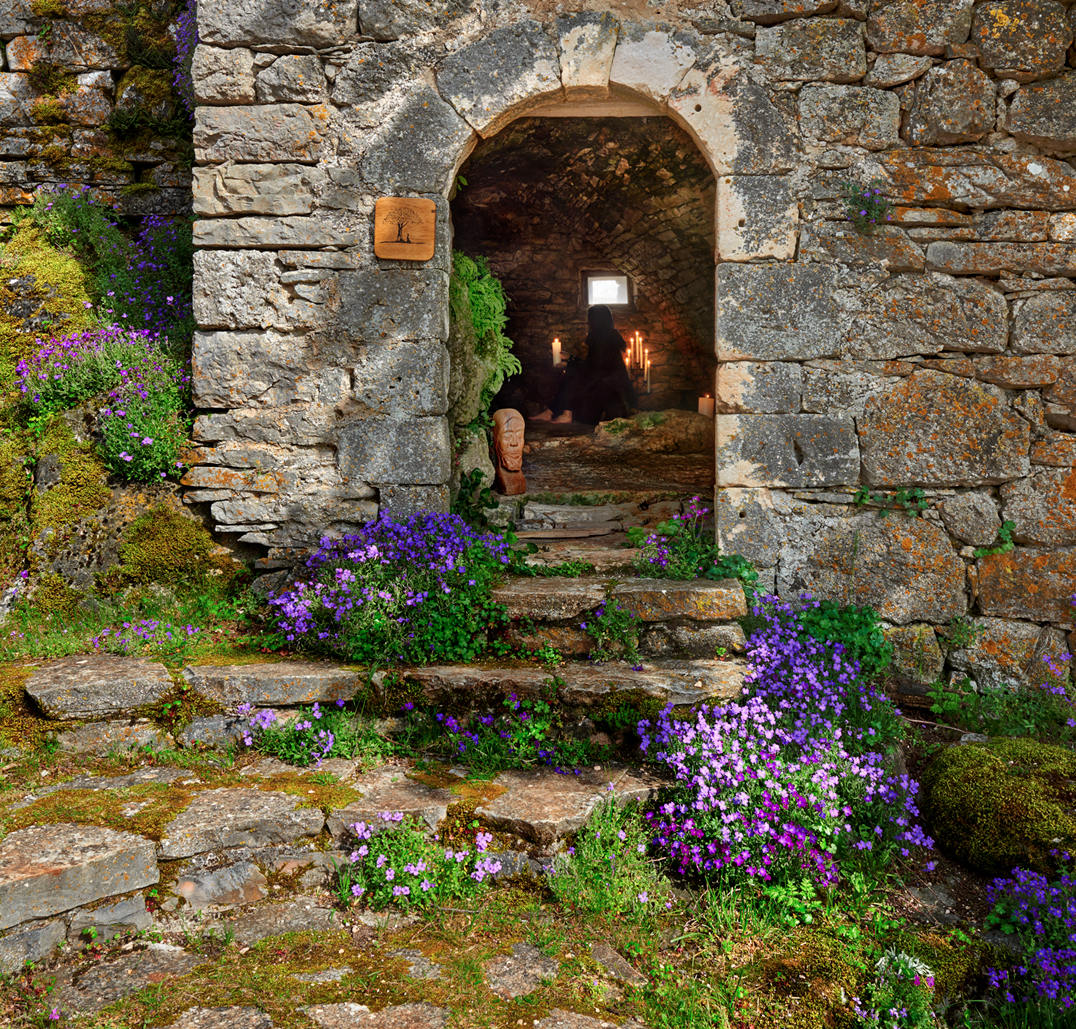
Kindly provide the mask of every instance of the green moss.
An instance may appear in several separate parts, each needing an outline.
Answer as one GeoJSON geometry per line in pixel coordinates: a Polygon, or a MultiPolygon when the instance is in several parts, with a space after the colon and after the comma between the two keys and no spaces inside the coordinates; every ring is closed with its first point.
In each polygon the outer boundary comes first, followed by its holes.
{"type": "Polygon", "coordinates": [[[77,92],[78,86],[77,75],[67,70],[62,66],[42,62],[34,65],[28,73],[29,84],[35,91],[48,97],[59,97],[77,92]]]}
{"type": "Polygon", "coordinates": [[[1022,738],[950,747],[936,758],[924,776],[928,812],[937,841],[954,857],[987,874],[1003,874],[1018,866],[1046,872],[1052,867],[1051,850],[1076,846],[1076,819],[1070,813],[1076,793],[1076,753],[1028,739],[1022,738]]]}
{"type": "Polygon", "coordinates": [[[31,117],[37,124],[53,124],[64,123],[69,120],[66,108],[54,98],[43,98],[34,101],[31,108],[31,117]]]}
{"type": "Polygon", "coordinates": [[[29,750],[35,749],[47,741],[56,731],[56,723],[43,718],[29,708],[25,692],[25,684],[30,674],[31,667],[6,664],[0,666],[0,746],[15,746],[29,750]]]}
{"type": "Polygon", "coordinates": [[[30,6],[33,14],[38,17],[56,20],[62,20],[67,18],[67,9],[63,3],[58,0],[33,0],[30,6]]]}
{"type": "Polygon", "coordinates": [[[60,465],[60,480],[45,492],[33,495],[31,513],[35,535],[47,529],[55,530],[54,546],[58,547],[64,536],[63,530],[84,518],[93,511],[105,505],[111,498],[111,491],[107,484],[107,472],[95,453],[92,444],[76,442],[68,425],[59,417],[53,417],[38,447],[38,456],[57,455],[60,465]]]}
{"type": "Polygon", "coordinates": [[[155,192],[159,191],[159,187],[156,183],[150,182],[138,182],[125,186],[120,190],[121,194],[127,196],[155,192]]]}
{"type": "Polygon", "coordinates": [[[33,595],[35,607],[44,614],[57,614],[67,617],[73,615],[84,598],[82,594],[70,588],[60,576],[50,572],[40,578],[33,595]]]}
{"type": "Polygon", "coordinates": [[[117,100],[121,100],[128,90],[135,90],[142,107],[154,107],[163,103],[176,103],[177,99],[173,89],[171,72],[144,67],[134,66],[125,73],[119,83],[116,92],[117,100]]]}

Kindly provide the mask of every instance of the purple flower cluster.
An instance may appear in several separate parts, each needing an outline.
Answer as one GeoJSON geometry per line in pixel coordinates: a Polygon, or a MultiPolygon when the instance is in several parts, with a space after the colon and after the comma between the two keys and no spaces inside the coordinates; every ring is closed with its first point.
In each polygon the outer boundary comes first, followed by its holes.
{"type": "Polygon", "coordinates": [[[199,41],[197,26],[197,0],[188,0],[187,4],[176,20],[175,27],[176,54],[174,60],[174,73],[173,84],[176,92],[183,101],[193,120],[196,104],[193,85],[192,64],[195,49],[199,41]]]}
{"type": "Polygon", "coordinates": [[[177,626],[154,619],[144,619],[134,622],[124,622],[120,627],[107,627],[90,640],[95,650],[116,653],[127,653],[149,651],[166,655],[183,651],[203,632],[202,628],[191,625],[177,626]]]}

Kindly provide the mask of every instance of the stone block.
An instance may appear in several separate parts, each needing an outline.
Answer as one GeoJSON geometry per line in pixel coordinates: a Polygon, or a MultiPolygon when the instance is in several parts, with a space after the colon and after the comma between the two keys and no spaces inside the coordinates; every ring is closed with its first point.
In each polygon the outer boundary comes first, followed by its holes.
{"type": "Polygon", "coordinates": [[[254,55],[252,51],[241,48],[227,50],[205,45],[197,45],[192,63],[192,76],[195,98],[198,104],[252,104],[256,101],[254,70],[254,55]]]}
{"type": "Polygon", "coordinates": [[[1016,351],[1023,354],[1047,354],[1076,355],[1076,292],[1060,291],[1056,292],[1045,292],[1031,298],[1015,301],[1013,309],[1012,348],[1016,351]]]}
{"type": "Polygon", "coordinates": [[[199,247],[232,249],[247,248],[312,248],[356,245],[360,235],[353,231],[341,231],[328,224],[325,217],[287,216],[250,216],[230,219],[199,219],[194,224],[194,244],[199,247]]]}
{"type": "Polygon", "coordinates": [[[732,10],[735,16],[749,22],[764,25],[772,25],[795,18],[831,12],[837,7],[837,0],[732,0],[732,10]]]}
{"type": "Polygon", "coordinates": [[[16,36],[38,32],[42,25],[42,18],[33,12],[33,0],[9,0],[0,12],[0,39],[8,40],[16,36]]]}
{"type": "Polygon", "coordinates": [[[316,104],[327,100],[326,75],[321,59],[314,55],[286,55],[280,57],[267,68],[259,73],[256,80],[256,95],[260,103],[285,103],[316,104]]]}
{"type": "Polygon", "coordinates": [[[1053,241],[1069,243],[1076,243],[1076,213],[1070,213],[1051,215],[1049,221],[1048,238],[1053,241]]]}
{"type": "Polygon", "coordinates": [[[897,146],[901,114],[899,97],[895,94],[879,89],[833,85],[806,85],[799,93],[800,126],[804,137],[811,140],[865,148],[871,150],[881,150],[897,146]]]}
{"type": "Polygon", "coordinates": [[[740,262],[769,257],[788,261],[795,256],[797,236],[798,204],[792,195],[790,181],[787,177],[769,176],[720,176],[717,181],[717,203],[716,218],[718,251],[722,261],[740,262]]]}
{"type": "Polygon", "coordinates": [[[77,939],[88,930],[93,930],[93,939],[110,940],[120,932],[145,930],[154,924],[153,916],[147,911],[145,898],[139,894],[125,899],[97,906],[90,910],[81,909],[72,913],[69,924],[69,933],[72,939],[77,939]]]}
{"type": "Polygon", "coordinates": [[[857,368],[851,361],[845,362],[822,362],[823,367],[813,366],[802,368],[802,408],[804,412],[834,416],[862,417],[868,399],[886,391],[892,380],[857,368]]]}
{"type": "Polygon", "coordinates": [[[474,9],[473,0],[359,0],[359,23],[362,34],[369,36],[380,42],[395,40],[403,36],[425,32],[443,28],[455,18],[474,9]]]}
{"type": "Polygon", "coordinates": [[[959,279],[936,273],[924,275],[894,275],[879,285],[868,282],[853,293],[848,291],[846,303],[850,322],[845,331],[843,351],[853,358],[881,360],[920,354],[933,354],[944,351],[998,353],[1005,349],[1008,333],[1008,313],[1004,296],[990,286],[972,279],[959,279]]]}
{"type": "Polygon", "coordinates": [[[895,626],[883,630],[884,637],[893,647],[892,660],[888,670],[922,684],[932,684],[941,678],[945,661],[933,627],[923,623],[895,626]]]}
{"type": "Polygon", "coordinates": [[[717,409],[722,413],[777,414],[794,414],[799,412],[803,385],[803,368],[796,362],[754,362],[738,361],[719,364],[717,372],[716,389],[717,409]]]}
{"type": "Polygon", "coordinates": [[[187,902],[183,912],[212,910],[219,911],[257,902],[267,896],[266,880],[256,865],[249,861],[242,861],[214,870],[192,870],[180,875],[174,887],[175,893],[187,902]]]}
{"type": "Polygon", "coordinates": [[[550,579],[513,579],[504,585],[493,589],[490,594],[493,600],[506,606],[508,619],[528,618],[534,621],[553,622],[579,618],[603,604],[605,597],[605,579],[583,577],[556,582],[550,579]]]}
{"type": "Polygon", "coordinates": [[[325,317],[324,305],[293,297],[280,285],[276,255],[267,252],[214,250],[194,252],[194,318],[201,329],[274,329],[292,331],[320,326],[325,317]]]}
{"type": "Polygon", "coordinates": [[[372,269],[340,275],[340,308],[337,323],[355,339],[376,343],[389,340],[426,338],[446,341],[448,337],[448,277],[443,271],[427,267],[413,270],[395,269],[372,269]]]}
{"type": "Polygon", "coordinates": [[[94,754],[100,756],[122,753],[137,748],[165,749],[170,746],[167,734],[144,719],[131,724],[131,719],[126,717],[118,720],[88,722],[78,727],[57,733],[57,743],[61,751],[67,754],[94,754]]]}
{"type": "Polygon", "coordinates": [[[383,812],[401,812],[424,822],[431,829],[436,829],[439,823],[445,818],[448,806],[456,801],[456,795],[447,789],[434,788],[406,777],[402,769],[387,767],[364,774],[352,785],[362,792],[362,799],[349,803],[346,807],[333,809],[328,815],[327,828],[336,841],[353,838],[352,826],[359,821],[379,825],[378,813],[383,812]]]}
{"type": "Polygon", "coordinates": [[[748,360],[793,360],[837,356],[839,350],[838,313],[833,295],[836,284],[836,271],[829,267],[772,263],[763,265],[720,264],[717,269],[716,353],[719,361],[748,360]]]}
{"type": "Polygon", "coordinates": [[[371,143],[361,166],[362,177],[382,192],[444,193],[475,134],[464,120],[430,88],[423,86],[406,99],[371,143]]]}
{"type": "Polygon", "coordinates": [[[879,264],[891,272],[922,272],[925,265],[922,249],[910,240],[906,231],[896,227],[884,227],[867,235],[860,234],[851,224],[825,221],[812,223],[804,229],[801,247],[801,256],[826,262],[833,261],[847,265],[879,264]]]}
{"type": "Polygon", "coordinates": [[[696,67],[690,70],[669,99],[669,107],[706,157],[715,175],[728,174],[759,175],[791,171],[799,161],[798,131],[793,113],[775,105],[764,88],[750,81],[744,71],[719,64],[706,69],[696,67]]]}
{"type": "Polygon", "coordinates": [[[309,215],[314,208],[316,192],[320,192],[328,182],[325,170],[300,164],[228,164],[197,167],[193,171],[194,214],[205,216],[216,216],[240,214],[279,216],[309,215]]]}
{"type": "Polygon", "coordinates": [[[995,387],[940,372],[919,371],[868,402],[859,424],[864,476],[872,486],[964,486],[1002,483],[1029,474],[1030,425],[1009,408],[1005,395],[995,387]]]}
{"type": "Polygon", "coordinates": [[[292,446],[310,446],[329,442],[334,434],[336,418],[333,407],[311,406],[271,411],[242,409],[226,414],[209,414],[196,417],[192,435],[193,440],[208,442],[244,441],[292,446]]]}
{"type": "Polygon", "coordinates": [[[861,80],[867,71],[864,24],[851,19],[794,20],[771,27],[759,29],[756,35],[756,52],[771,78],[779,80],[818,81],[845,83],[861,80]]]}
{"type": "Polygon", "coordinates": [[[1033,688],[1047,683],[1053,678],[1043,661],[1043,655],[1055,657],[1064,652],[1064,636],[1056,630],[1047,627],[995,618],[974,619],[973,625],[979,630],[974,641],[970,646],[952,651],[949,656],[949,664],[958,677],[969,677],[979,689],[1033,688]]]}
{"type": "Polygon", "coordinates": [[[197,793],[188,807],[167,825],[157,848],[161,859],[181,858],[232,847],[259,847],[293,843],[297,838],[317,836],[326,821],[320,809],[299,806],[302,802],[299,797],[277,792],[232,788],[219,788],[197,793]]]}
{"type": "Polygon", "coordinates": [[[379,125],[381,120],[378,104],[390,96],[398,96],[398,91],[422,77],[422,63],[412,46],[403,43],[384,45],[366,43],[356,45],[348,57],[345,65],[339,68],[332,86],[332,100],[338,106],[355,108],[349,113],[352,118],[358,116],[358,124],[369,127],[379,125]]]}
{"type": "MultiPolygon", "coordinates": [[[[320,1029],[351,1029],[360,1025],[365,1029],[445,1029],[451,1016],[448,1010],[426,1002],[413,1002],[388,1006],[371,1015],[367,1013],[369,1009],[363,1005],[348,1002],[344,1003],[322,1003],[308,1006],[302,1010],[320,1029]]],[[[249,1029],[245,1027],[221,1026],[221,1029],[249,1029]]],[[[251,1029],[263,1029],[258,1025],[251,1029]]],[[[173,1029],[188,1029],[178,1026],[173,1029]]]]}
{"type": "Polygon", "coordinates": [[[363,349],[352,374],[352,395],[369,410],[388,415],[444,415],[448,407],[448,351],[440,342],[429,341],[420,343],[401,343],[369,346],[363,349]]]}
{"type": "Polygon", "coordinates": [[[807,553],[806,561],[799,565],[782,558],[778,578],[779,594],[791,599],[808,589],[817,598],[874,607],[882,619],[900,625],[919,622],[944,623],[966,613],[965,567],[942,528],[922,519],[899,517],[880,519],[873,513],[864,513],[812,533],[803,543],[807,553]]]}
{"type": "Polygon", "coordinates": [[[514,943],[511,955],[500,955],[483,963],[483,969],[489,990],[505,1001],[525,996],[556,979],[560,969],[560,962],[550,957],[531,944],[514,943]]]}
{"type": "Polygon", "coordinates": [[[938,241],[930,244],[927,249],[927,263],[933,269],[961,275],[998,275],[1008,273],[1020,274],[1027,272],[1042,275],[1076,276],[1076,245],[1056,243],[973,243],[938,241]]]}
{"type": "Polygon", "coordinates": [[[283,48],[304,47],[322,48],[342,44],[356,32],[358,0],[296,0],[288,4],[268,6],[258,0],[224,0],[219,3],[200,6],[198,12],[198,33],[201,42],[223,46],[242,46],[263,45],[283,48]]]}
{"type": "Polygon", "coordinates": [[[69,72],[81,72],[122,68],[128,65],[107,40],[74,21],[64,20],[52,20],[47,44],[36,37],[21,37],[10,42],[8,49],[9,66],[14,70],[27,70],[35,64],[44,63],[58,66],[69,72]]]}
{"type": "Polygon", "coordinates": [[[28,74],[22,73],[0,73],[0,127],[27,126],[33,124],[33,101],[37,95],[30,86],[28,74]]]}
{"type": "Polygon", "coordinates": [[[1012,540],[1021,544],[1053,546],[1076,546],[1076,470],[1069,468],[1039,469],[1026,479],[1006,484],[1001,489],[1004,518],[1015,523],[1012,540]]]}
{"type": "Polygon", "coordinates": [[[377,484],[407,484],[438,485],[447,482],[451,474],[451,443],[447,420],[443,418],[393,418],[372,417],[346,424],[339,432],[338,459],[340,472],[346,479],[377,484]]]}
{"type": "Polygon", "coordinates": [[[12,974],[21,971],[27,962],[36,963],[51,956],[54,949],[66,939],[66,926],[61,920],[28,923],[0,937],[0,974],[12,974]]]}
{"type": "Polygon", "coordinates": [[[954,60],[930,69],[917,81],[913,99],[907,116],[906,129],[908,141],[917,146],[932,146],[977,141],[994,128],[996,117],[996,93],[993,81],[968,60],[954,60]]]}
{"type": "Polygon", "coordinates": [[[80,907],[102,898],[139,889],[157,882],[159,878],[153,842],[138,836],[101,827],[64,824],[52,824],[19,830],[8,834],[0,843],[0,930],[80,907]]]}
{"type": "Polygon", "coordinates": [[[610,89],[619,94],[663,104],[680,84],[688,70],[695,64],[696,54],[689,37],[663,24],[624,22],[620,26],[609,79],[610,89]]]}
{"type": "Polygon", "coordinates": [[[491,136],[528,109],[556,96],[562,87],[558,47],[538,21],[525,20],[496,30],[476,42],[466,45],[448,56],[437,75],[438,91],[483,138],[491,136]]]}
{"type": "Polygon", "coordinates": [[[782,487],[795,488],[855,484],[859,477],[859,446],[853,418],[833,418],[817,415],[717,415],[716,420],[717,486],[782,487]]]}
{"type": "Polygon", "coordinates": [[[321,154],[322,141],[328,126],[331,110],[325,105],[278,104],[267,106],[243,107],[197,108],[194,132],[195,159],[202,164],[227,161],[250,162],[317,162],[321,154]]]}
{"type": "Polygon", "coordinates": [[[642,578],[616,583],[613,589],[613,598],[620,607],[634,615],[640,622],[650,623],[684,619],[697,622],[730,621],[746,616],[747,608],[742,584],[736,579],[716,581],[702,580],[684,581],[642,578]]]}
{"type": "Polygon", "coordinates": [[[1066,8],[1053,0],[989,0],[976,8],[969,41],[978,48],[980,65],[994,74],[997,79],[1010,79],[1025,82],[1055,74],[1064,66],[1066,58],[1066,50],[1073,40],[1072,30],[1067,21],[1066,8]]]}
{"type": "Polygon", "coordinates": [[[245,703],[260,707],[309,705],[315,702],[332,703],[339,699],[350,700],[364,685],[357,672],[321,663],[294,661],[231,666],[196,665],[184,668],[183,678],[198,696],[230,711],[245,703]]]}
{"type": "Polygon", "coordinates": [[[1010,208],[1056,211],[1076,208],[1076,171],[1063,161],[1018,153],[1009,154],[958,148],[912,148],[887,152],[879,156],[887,196],[899,204],[910,205],[950,203],[973,209],[1010,208]]]}
{"type": "Polygon", "coordinates": [[[175,688],[166,668],[159,663],[137,658],[108,655],[90,655],[71,657],[47,662],[32,671],[25,684],[25,691],[47,718],[61,720],[90,720],[119,714],[126,715],[159,702],[175,688]]]}
{"type": "Polygon", "coordinates": [[[1076,436],[1063,437],[1056,434],[1052,442],[1036,441],[1031,447],[1031,465],[1065,468],[1076,467],[1076,436]]]}
{"type": "Polygon", "coordinates": [[[446,485],[426,485],[416,486],[387,484],[380,487],[378,493],[378,516],[402,523],[420,511],[429,511],[447,513],[450,508],[450,492],[446,485]]]}
{"type": "Polygon", "coordinates": [[[579,12],[558,17],[556,23],[559,38],[561,78],[566,97],[572,98],[604,97],[608,92],[609,80],[620,22],[611,12],[579,12]]]}
{"type": "Polygon", "coordinates": [[[894,53],[878,55],[873,66],[862,82],[866,86],[887,89],[916,79],[933,66],[929,56],[917,56],[909,54],[894,53]]]}
{"type": "Polygon", "coordinates": [[[1020,140],[1053,151],[1069,153],[1076,151],[1076,76],[1070,74],[1047,82],[1025,86],[1014,97],[1008,111],[1008,127],[1011,134],[1020,140]]]}
{"type": "Polygon", "coordinates": [[[872,9],[867,21],[867,39],[874,50],[880,53],[903,53],[919,55],[943,56],[948,45],[964,43],[968,38],[971,26],[974,0],[896,0],[886,5],[872,4],[872,9]]]}
{"type": "Polygon", "coordinates": [[[988,382],[1006,389],[1036,389],[1051,385],[1057,381],[1062,367],[1060,359],[1051,355],[1016,356],[1003,355],[975,359],[975,377],[981,381],[988,382]]]}
{"type": "Polygon", "coordinates": [[[1044,394],[1045,399],[1052,403],[1064,406],[1076,413],[1076,359],[1070,358],[1063,361],[1058,379],[1044,394]]]}
{"type": "Polygon", "coordinates": [[[1043,241],[1049,239],[1049,215],[1044,211],[1018,211],[992,210],[976,216],[974,226],[975,235],[981,240],[988,241],[1028,242],[1043,241]]]}
{"type": "Polygon", "coordinates": [[[960,493],[944,501],[940,508],[942,520],[947,530],[958,539],[967,544],[980,547],[991,546],[997,538],[1001,523],[995,501],[987,493],[960,493]]]}

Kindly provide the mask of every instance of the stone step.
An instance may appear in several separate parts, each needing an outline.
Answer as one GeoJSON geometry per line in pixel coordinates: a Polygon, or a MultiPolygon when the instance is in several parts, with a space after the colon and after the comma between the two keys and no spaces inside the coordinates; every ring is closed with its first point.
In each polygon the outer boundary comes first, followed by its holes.
{"type": "Polygon", "coordinates": [[[524,522],[517,526],[516,536],[521,540],[537,542],[543,540],[553,541],[587,539],[606,536],[624,531],[621,522],[595,522],[584,525],[564,527],[543,527],[524,522]]]}
{"type": "Polygon", "coordinates": [[[25,686],[26,693],[47,717],[58,720],[87,720],[104,719],[114,715],[128,716],[136,710],[159,703],[176,688],[167,670],[162,664],[138,658],[113,655],[84,655],[51,661],[35,669],[28,677],[25,686]]]}

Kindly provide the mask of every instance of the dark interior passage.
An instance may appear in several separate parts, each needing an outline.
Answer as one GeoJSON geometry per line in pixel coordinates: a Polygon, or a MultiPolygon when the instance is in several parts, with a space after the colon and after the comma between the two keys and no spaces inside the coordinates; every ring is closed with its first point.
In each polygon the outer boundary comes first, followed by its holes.
{"type": "Polygon", "coordinates": [[[508,332],[524,371],[507,385],[495,406],[515,406],[529,417],[550,403],[562,373],[553,369],[552,341],[559,337],[567,354],[582,355],[587,313],[586,274],[613,273],[628,277],[629,304],[612,307],[616,326],[626,338],[638,331],[651,364],[649,393],[641,367],[634,376],[639,410],[697,409],[698,397],[713,393],[714,180],[705,162],[689,138],[667,118],[536,118],[520,120],[494,138],[480,142],[461,172],[467,181],[452,203],[456,248],[486,257],[510,296],[508,332]]]}

